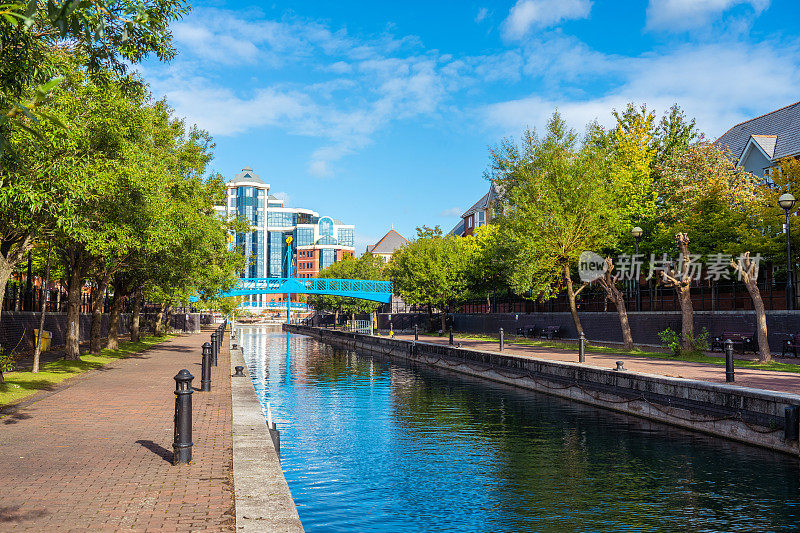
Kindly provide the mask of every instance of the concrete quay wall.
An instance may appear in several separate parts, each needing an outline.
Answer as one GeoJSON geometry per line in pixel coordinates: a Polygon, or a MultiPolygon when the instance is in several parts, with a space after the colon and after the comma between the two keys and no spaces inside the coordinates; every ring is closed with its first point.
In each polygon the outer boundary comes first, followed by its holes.
{"type": "Polygon", "coordinates": [[[800,454],[797,436],[800,427],[786,427],[786,409],[800,407],[800,395],[694,380],[596,367],[589,365],[459,348],[452,346],[410,341],[295,325],[283,325],[288,331],[314,337],[322,341],[353,349],[364,350],[509,384],[672,425],[795,455],[800,454]]]}
{"type": "Polygon", "coordinates": [[[293,499],[281,468],[279,455],[272,440],[264,413],[248,372],[241,348],[236,345],[236,340],[228,337],[227,341],[231,343],[230,372],[232,404],[233,469],[236,524],[236,531],[259,533],[275,532],[300,533],[304,530],[293,499]],[[244,376],[235,376],[235,366],[244,366],[244,376]]]}

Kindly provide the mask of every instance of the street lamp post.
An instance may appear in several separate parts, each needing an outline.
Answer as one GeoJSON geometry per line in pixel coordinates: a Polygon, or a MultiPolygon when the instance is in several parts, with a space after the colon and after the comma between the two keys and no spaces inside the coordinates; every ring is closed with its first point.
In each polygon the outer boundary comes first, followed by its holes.
{"type": "Polygon", "coordinates": [[[794,310],[794,299],[793,276],[793,272],[791,255],[790,232],[790,222],[789,213],[797,201],[791,193],[785,193],[779,197],[778,202],[779,206],[784,209],[786,218],[786,231],[787,253],[787,269],[786,292],[787,310],[794,310]]]}
{"type": "MultiPolygon", "coordinates": [[[[641,311],[641,301],[640,278],[640,273],[636,272],[637,277],[635,281],[636,307],[636,311],[641,311]]],[[[630,231],[635,240],[635,253],[638,257],[639,251],[639,241],[643,233],[643,228],[636,226],[630,231]]]]}

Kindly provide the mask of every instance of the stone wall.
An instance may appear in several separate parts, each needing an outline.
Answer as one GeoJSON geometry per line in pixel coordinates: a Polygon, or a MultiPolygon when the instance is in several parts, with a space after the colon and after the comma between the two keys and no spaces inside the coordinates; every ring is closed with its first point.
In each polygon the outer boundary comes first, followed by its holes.
{"type": "MultiPolygon", "coordinates": [[[[561,326],[564,338],[576,339],[578,335],[570,313],[566,312],[518,314],[505,313],[495,314],[451,314],[448,322],[456,332],[497,334],[501,326],[507,334],[514,334],[518,328],[561,326]]],[[[634,341],[638,344],[661,345],[658,333],[668,328],[681,331],[681,312],[629,312],[628,316],[634,341]]],[[[755,315],[749,311],[718,311],[714,312],[694,312],[696,333],[706,327],[711,337],[726,331],[755,332],[755,315]]],[[[587,339],[595,341],[622,343],[622,335],[617,312],[581,312],[579,316],[587,339]]],[[[774,352],[780,352],[782,342],[788,334],[800,333],[800,311],[766,311],[770,349],[774,352]]],[[[388,329],[390,319],[395,330],[411,329],[415,323],[422,329],[440,329],[439,314],[433,316],[432,325],[427,314],[379,314],[378,329],[388,329]]]]}

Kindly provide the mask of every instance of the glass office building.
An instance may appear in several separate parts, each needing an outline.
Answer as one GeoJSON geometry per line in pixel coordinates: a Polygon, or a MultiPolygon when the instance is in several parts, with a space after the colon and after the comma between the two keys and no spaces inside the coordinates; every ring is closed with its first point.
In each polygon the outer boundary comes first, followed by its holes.
{"type": "MultiPolygon", "coordinates": [[[[291,248],[295,260],[294,275],[302,278],[315,276],[319,271],[348,256],[354,256],[354,227],[328,216],[321,216],[316,212],[308,209],[287,207],[282,200],[270,194],[270,185],[264,182],[250,167],[246,167],[226,184],[226,205],[215,207],[222,215],[243,218],[252,224],[252,231],[236,235],[233,242],[248,259],[242,278],[286,277],[285,255],[287,251],[287,238],[292,237],[291,248]]],[[[249,298],[245,304],[250,307],[267,308],[285,307],[284,295],[259,295],[249,298]]]]}

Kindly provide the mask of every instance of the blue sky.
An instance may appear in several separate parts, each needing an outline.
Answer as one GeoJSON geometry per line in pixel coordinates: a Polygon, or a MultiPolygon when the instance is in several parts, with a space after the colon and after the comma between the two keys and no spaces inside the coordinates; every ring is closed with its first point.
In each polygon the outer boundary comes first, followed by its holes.
{"type": "Polygon", "coordinates": [[[557,108],[578,131],[593,119],[610,126],[612,109],[643,102],[660,113],[676,101],[708,137],[715,138],[735,123],[800,100],[800,11],[797,0],[527,0],[495,2],[409,0],[404,2],[196,2],[190,15],[172,26],[179,56],[169,64],[147,61],[140,70],[158,98],[166,97],[179,115],[211,132],[217,144],[212,169],[230,178],[248,164],[293,206],[310,208],[355,225],[358,254],[393,227],[410,238],[418,225],[441,225],[446,232],[456,224],[459,215],[489,189],[482,175],[488,164],[488,148],[506,136],[518,136],[526,126],[540,128],[557,108]]]}

